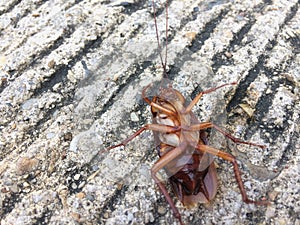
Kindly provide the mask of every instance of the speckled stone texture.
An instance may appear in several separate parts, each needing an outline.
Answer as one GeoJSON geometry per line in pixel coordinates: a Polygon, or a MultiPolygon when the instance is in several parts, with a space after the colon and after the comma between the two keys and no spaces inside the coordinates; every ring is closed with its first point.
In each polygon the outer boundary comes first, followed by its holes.
{"type": "MultiPolygon", "coordinates": [[[[156,39],[151,1],[49,0],[0,0],[0,211],[1,225],[40,224],[177,224],[168,205],[148,173],[157,158],[152,132],[145,132],[127,145],[99,155],[100,150],[119,142],[147,123],[151,123],[150,107],[141,99],[141,92],[144,87],[161,79],[162,71],[156,39]]],[[[168,55],[168,80],[187,98],[193,98],[201,91],[224,83],[238,81],[237,85],[224,88],[204,96],[193,110],[201,121],[213,121],[238,138],[266,145],[266,149],[234,144],[221,136],[211,133],[210,144],[235,155],[238,160],[247,192],[251,199],[269,199],[271,203],[268,207],[243,204],[231,164],[221,159],[216,159],[219,185],[216,197],[209,206],[200,205],[192,209],[185,209],[172,193],[185,224],[247,224],[266,224],[285,225],[300,224],[299,168],[300,162],[299,120],[300,54],[300,0],[233,0],[205,1],[174,0],[169,2],[168,55]]],[[[165,46],[165,8],[163,2],[157,2],[157,21],[161,43],[165,46]]]]}

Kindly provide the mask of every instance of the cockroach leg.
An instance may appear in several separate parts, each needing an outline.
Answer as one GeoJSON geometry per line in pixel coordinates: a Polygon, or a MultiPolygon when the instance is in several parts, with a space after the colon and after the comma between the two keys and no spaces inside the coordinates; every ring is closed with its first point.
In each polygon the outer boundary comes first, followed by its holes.
{"type": "Polygon", "coordinates": [[[179,131],[182,129],[179,127],[171,126],[159,124],[147,124],[141,128],[133,134],[124,140],[120,143],[116,145],[111,146],[107,148],[102,151],[100,151],[100,155],[102,153],[118,147],[123,146],[125,147],[128,143],[129,142],[146,130],[150,130],[159,132],[164,133],[174,133],[179,131]]]}
{"type": "Polygon", "coordinates": [[[142,97],[146,103],[147,103],[152,107],[156,108],[156,109],[161,111],[166,114],[170,116],[178,116],[174,112],[159,105],[160,104],[155,103],[157,97],[155,96],[152,101],[148,98],[145,96],[145,92],[148,88],[151,85],[149,85],[145,87],[142,92],[142,97]]]}
{"type": "Polygon", "coordinates": [[[231,85],[235,85],[238,83],[236,82],[231,82],[233,83],[228,83],[221,85],[217,87],[211,88],[207,90],[200,92],[192,101],[187,107],[183,113],[190,113],[192,109],[198,102],[204,94],[207,94],[212,92],[216,90],[225,86],[231,85]]]}
{"type": "Polygon", "coordinates": [[[174,203],[174,202],[168,192],[165,186],[151,170],[151,175],[152,177],[155,181],[160,189],[160,190],[165,197],[171,208],[173,212],[174,217],[179,220],[180,224],[183,225],[185,224],[182,221],[181,216],[177,208],[174,203]]]}
{"type": "Polygon", "coordinates": [[[251,142],[244,141],[235,137],[228,133],[229,132],[224,131],[220,128],[214,124],[211,123],[212,128],[216,129],[218,131],[224,135],[226,137],[230,139],[235,143],[246,144],[251,146],[255,146],[260,148],[265,149],[266,147],[267,146],[251,142]]]}
{"type": "Polygon", "coordinates": [[[158,110],[159,110],[164,113],[170,116],[177,116],[175,112],[174,114],[174,112],[163,107],[153,102],[149,105],[151,106],[158,110]]]}
{"type": "Polygon", "coordinates": [[[198,144],[196,148],[198,150],[203,153],[207,153],[212,154],[221,158],[232,163],[234,171],[235,177],[237,181],[242,197],[243,201],[246,203],[251,204],[264,205],[268,205],[271,203],[268,201],[258,201],[250,200],[247,195],[246,192],[241,176],[241,174],[236,160],[234,156],[228,153],[224,152],[220,150],[207,145],[198,144]]]}
{"type": "Polygon", "coordinates": [[[167,190],[164,184],[159,179],[156,175],[157,172],[162,169],[177,157],[184,153],[187,144],[184,142],[179,145],[179,146],[168,152],[164,155],[152,166],[151,171],[151,175],[155,182],[158,186],[165,197],[171,208],[173,212],[174,216],[174,217],[178,219],[181,225],[185,224],[182,221],[181,216],[179,212],[167,190]]]}
{"type": "MultiPolygon", "coordinates": [[[[193,125],[192,125],[188,128],[186,128],[187,129],[189,129],[193,131],[202,130],[204,130],[208,128],[213,128],[217,130],[217,131],[221,133],[226,137],[233,141],[234,143],[245,144],[252,146],[256,146],[261,148],[263,149],[267,147],[265,145],[261,145],[256,143],[244,141],[233,136],[229,133],[225,131],[224,132],[221,128],[214,124],[210,122],[204,122],[199,124],[193,125]]],[[[182,128],[184,127],[181,128],[185,130],[185,128],[182,128]]]]}

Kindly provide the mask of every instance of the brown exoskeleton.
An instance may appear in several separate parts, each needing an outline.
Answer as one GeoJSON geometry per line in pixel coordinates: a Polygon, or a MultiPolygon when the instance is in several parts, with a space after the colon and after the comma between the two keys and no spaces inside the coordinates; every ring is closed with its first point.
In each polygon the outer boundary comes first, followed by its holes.
{"type": "MultiPolygon", "coordinates": [[[[212,200],[216,194],[217,190],[217,177],[215,165],[212,158],[217,156],[232,163],[236,179],[244,202],[262,205],[268,204],[268,201],[255,201],[248,198],[242,181],[239,168],[236,160],[234,156],[208,145],[207,135],[205,131],[209,128],[215,129],[234,142],[234,143],[245,144],[263,148],[265,146],[240,140],[227,133],[211,122],[200,122],[193,113],[192,109],[198,102],[204,94],[207,94],[228,85],[234,85],[237,83],[233,82],[209,89],[200,93],[188,104],[180,92],[172,88],[170,84],[162,84],[157,89],[157,94],[149,98],[147,92],[151,85],[147,86],[142,93],[143,100],[150,105],[153,118],[153,123],[144,126],[119,144],[109,147],[103,151],[107,151],[126,144],[146,130],[152,130],[156,139],[159,159],[151,169],[151,175],[168,202],[175,216],[182,225],[183,223],[181,216],[166,188],[163,182],[159,179],[157,174],[161,169],[165,169],[173,190],[178,198],[186,207],[190,207],[200,203],[206,203],[212,200]]],[[[160,54],[161,63],[164,71],[164,77],[166,77],[166,69],[167,49],[164,62],[160,54]]],[[[158,45],[160,49],[155,12],[155,7],[153,2],[154,15],[158,45]]],[[[167,1],[166,4],[166,17],[168,17],[167,10],[167,1]]]]}

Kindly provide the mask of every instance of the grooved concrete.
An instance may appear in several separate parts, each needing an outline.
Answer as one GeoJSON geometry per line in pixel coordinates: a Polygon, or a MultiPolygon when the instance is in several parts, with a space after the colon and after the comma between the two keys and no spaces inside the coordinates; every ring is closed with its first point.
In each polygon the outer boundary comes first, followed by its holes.
{"type": "MultiPolygon", "coordinates": [[[[0,1],[0,209],[1,225],[12,224],[177,224],[168,205],[150,177],[149,170],[157,159],[152,133],[145,132],[134,140],[124,149],[116,149],[106,154],[96,155],[102,149],[119,142],[147,123],[152,123],[149,107],[141,100],[141,90],[147,85],[161,79],[161,71],[150,1],[22,1],[0,1]]],[[[228,82],[238,81],[237,86],[223,88],[204,97],[193,110],[201,121],[214,121],[239,138],[269,146],[266,150],[241,145],[235,146],[220,136],[211,134],[211,145],[233,153],[238,158],[249,198],[256,199],[266,197],[273,203],[268,207],[243,204],[231,165],[217,158],[219,184],[217,196],[210,206],[200,205],[193,209],[186,209],[176,200],[179,210],[187,224],[300,224],[299,169],[299,143],[300,25],[299,1],[294,0],[254,1],[181,1],[173,0],[169,6],[169,30],[168,61],[169,77],[174,87],[191,99],[200,91],[228,82]]],[[[165,18],[163,4],[159,4],[157,21],[162,43],[165,35],[165,18]]]]}

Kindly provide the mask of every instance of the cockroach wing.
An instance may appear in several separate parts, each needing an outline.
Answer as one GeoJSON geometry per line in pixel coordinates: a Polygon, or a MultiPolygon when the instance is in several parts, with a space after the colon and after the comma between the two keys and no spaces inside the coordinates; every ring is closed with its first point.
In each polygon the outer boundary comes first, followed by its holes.
{"type": "MultiPolygon", "coordinates": [[[[227,122],[226,104],[225,100],[220,96],[222,95],[213,95],[215,103],[214,103],[212,107],[212,111],[209,119],[212,123],[225,130],[225,129],[227,122]]],[[[209,144],[215,148],[220,149],[224,149],[228,147],[227,144],[228,146],[227,140],[224,135],[215,129],[211,129],[209,139],[209,144]]]]}
{"type": "Polygon", "coordinates": [[[203,190],[198,189],[195,193],[187,193],[187,191],[186,187],[183,187],[184,184],[178,181],[177,177],[172,177],[171,176],[170,181],[172,188],[178,199],[182,202],[185,207],[190,208],[195,207],[197,204],[202,203],[208,203],[215,197],[217,190],[217,175],[215,165],[213,162],[207,169],[201,178],[194,180],[200,182],[202,186],[207,191],[206,195],[203,190]]]}
{"type": "MultiPolygon", "coordinates": [[[[203,152],[201,157],[200,158],[200,162],[198,167],[198,171],[203,171],[209,167],[212,164],[215,157],[214,155],[204,152],[203,152]]],[[[209,142],[208,136],[205,130],[200,130],[199,133],[199,139],[198,143],[200,144],[209,145],[210,141],[209,142]]],[[[200,122],[197,118],[193,112],[191,112],[191,120],[193,125],[197,124],[201,123],[200,122]]],[[[197,152],[199,152],[198,149],[197,152]]]]}

